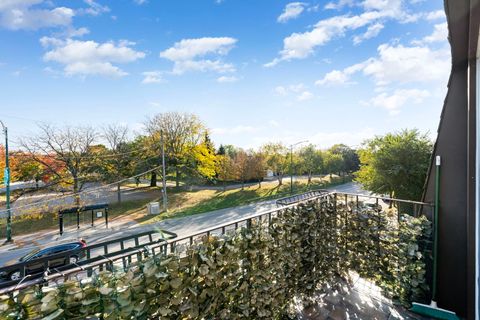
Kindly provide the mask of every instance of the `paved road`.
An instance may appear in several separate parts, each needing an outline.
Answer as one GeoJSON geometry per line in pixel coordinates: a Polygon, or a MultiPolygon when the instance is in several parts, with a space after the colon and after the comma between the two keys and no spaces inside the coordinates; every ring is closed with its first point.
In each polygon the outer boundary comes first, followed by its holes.
{"type": "MultiPolygon", "coordinates": [[[[40,207],[46,212],[57,211],[63,207],[75,206],[75,198],[71,195],[58,192],[47,192],[49,193],[27,194],[22,196],[13,203],[11,211],[13,215],[20,215],[30,213],[33,209],[37,214],[40,207]]],[[[80,195],[81,201],[84,205],[102,203],[117,203],[117,186],[107,186],[103,187],[98,184],[91,184],[83,190],[80,195]]],[[[160,191],[156,190],[147,192],[142,188],[131,188],[123,186],[121,189],[121,198],[126,201],[148,199],[160,196],[160,191]]],[[[216,185],[214,186],[189,186],[186,188],[193,191],[200,190],[223,190],[223,185],[216,185]]],[[[235,184],[226,186],[226,190],[240,189],[243,184],[235,184]]],[[[265,184],[278,184],[277,178],[269,178],[269,180],[261,183],[265,184]]],[[[7,213],[3,205],[0,209],[0,218],[6,217],[7,213]]],[[[307,176],[294,176],[292,180],[297,181],[301,179],[306,180],[307,176]]],[[[283,178],[283,184],[288,184],[291,178],[287,176],[283,178]]],[[[256,185],[259,183],[255,182],[253,183],[245,183],[245,187],[256,185]]],[[[167,184],[172,187],[175,185],[173,181],[167,184]]],[[[149,180],[142,180],[142,183],[147,183],[149,180]]],[[[161,186],[161,181],[157,181],[157,185],[161,186]]],[[[318,175],[313,178],[318,180],[318,175]]]]}
{"type": "MultiPolygon", "coordinates": [[[[0,266],[15,261],[22,256],[34,249],[71,241],[75,241],[81,237],[91,244],[103,241],[114,239],[118,237],[155,229],[162,229],[171,231],[176,233],[180,236],[200,231],[213,226],[222,224],[245,217],[252,216],[258,213],[270,210],[277,207],[275,199],[232,208],[223,209],[181,218],[174,218],[161,221],[157,223],[139,226],[138,223],[129,219],[117,219],[108,224],[110,229],[106,230],[104,225],[99,225],[93,228],[82,229],[79,231],[66,230],[63,236],[59,236],[57,230],[15,237],[15,244],[0,247],[0,266]]],[[[332,191],[351,193],[368,194],[368,192],[362,190],[358,184],[354,183],[348,183],[328,189],[332,191]]]]}

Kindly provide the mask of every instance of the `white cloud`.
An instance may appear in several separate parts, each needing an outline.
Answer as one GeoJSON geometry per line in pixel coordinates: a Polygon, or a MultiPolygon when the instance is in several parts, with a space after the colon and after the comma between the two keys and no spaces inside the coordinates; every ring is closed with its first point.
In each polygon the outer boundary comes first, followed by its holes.
{"type": "Polygon", "coordinates": [[[282,86],[278,86],[273,90],[279,95],[284,96],[288,94],[288,90],[284,87],[282,86]]]}
{"type": "Polygon", "coordinates": [[[34,9],[30,8],[31,5],[42,1],[20,1],[16,2],[12,1],[8,1],[0,6],[0,26],[12,30],[19,30],[23,29],[28,30],[36,30],[42,28],[65,26],[71,25],[72,19],[75,14],[74,10],[66,7],[58,7],[51,9],[34,9]]]}
{"type": "Polygon", "coordinates": [[[384,27],[385,26],[381,23],[376,23],[372,25],[371,25],[367,28],[366,32],[360,35],[358,35],[354,36],[353,41],[353,42],[356,46],[365,40],[376,37],[384,27]]]}
{"type": "Polygon", "coordinates": [[[433,50],[426,46],[416,46],[406,47],[402,45],[395,45],[383,44],[378,47],[378,57],[368,59],[363,62],[356,64],[342,70],[334,70],[330,72],[322,79],[316,82],[317,85],[340,84],[348,83],[351,75],[361,71],[365,75],[373,78],[377,87],[382,87],[393,82],[402,83],[429,83],[433,82],[446,81],[450,70],[450,54],[447,48],[433,50]]]}
{"type": "Polygon", "coordinates": [[[173,73],[177,74],[181,74],[188,71],[213,71],[221,73],[231,72],[235,71],[235,67],[231,64],[222,62],[218,57],[226,55],[233,47],[237,41],[236,39],[228,37],[203,37],[205,38],[189,39],[184,39],[174,44],[174,46],[160,53],[160,57],[170,60],[174,63],[173,73]],[[205,59],[206,56],[215,56],[215,60],[205,59]]]}
{"type": "Polygon", "coordinates": [[[334,70],[326,74],[323,79],[315,81],[315,85],[320,86],[332,86],[352,84],[355,82],[350,81],[350,76],[359,71],[364,67],[364,63],[359,63],[346,68],[343,71],[339,70],[334,70]]]}
{"type": "Polygon", "coordinates": [[[303,83],[299,83],[299,84],[290,85],[288,88],[291,92],[298,93],[302,92],[306,88],[304,84],[303,83]]]}
{"type": "Polygon", "coordinates": [[[306,3],[300,2],[291,2],[286,5],[281,15],[277,18],[277,22],[281,23],[285,23],[289,20],[298,18],[300,15],[305,9],[306,3]]]}
{"type": "Polygon", "coordinates": [[[205,38],[189,39],[184,39],[174,44],[174,46],[160,53],[160,57],[168,59],[172,61],[190,60],[210,54],[226,55],[233,47],[237,40],[229,37],[203,37],[205,38]]]}
{"type": "Polygon", "coordinates": [[[378,47],[379,58],[370,59],[364,62],[362,70],[365,75],[372,76],[375,80],[377,85],[381,86],[393,82],[405,83],[414,82],[426,82],[447,80],[450,69],[450,53],[448,49],[433,50],[425,46],[418,46],[406,47],[402,45],[392,46],[387,44],[383,44],[378,47]]]}
{"type": "Polygon", "coordinates": [[[445,11],[443,10],[436,10],[438,11],[434,11],[427,13],[426,18],[427,20],[431,20],[446,19],[445,11]]]}
{"type": "Polygon", "coordinates": [[[297,100],[300,101],[304,101],[312,99],[315,96],[309,91],[303,91],[302,93],[297,96],[297,100]]]}
{"type": "Polygon", "coordinates": [[[100,75],[116,77],[128,75],[127,73],[112,63],[126,63],[135,61],[144,57],[145,53],[135,50],[130,47],[133,43],[126,41],[98,43],[94,41],[82,41],[69,39],[65,40],[61,40],[53,38],[43,38],[39,41],[46,47],[52,47],[50,51],[46,52],[43,57],[46,62],[56,62],[64,66],[64,73],[68,76],[79,75],[83,76],[94,75],[100,75]]]}
{"type": "Polygon", "coordinates": [[[102,14],[110,11],[110,9],[108,6],[104,6],[100,4],[93,0],[84,0],[84,2],[89,6],[86,8],[81,8],[76,11],[80,14],[86,14],[94,16],[98,16],[102,14]]]}
{"type": "Polygon", "coordinates": [[[237,77],[231,76],[222,76],[218,78],[217,77],[217,82],[222,83],[230,83],[235,82],[239,79],[237,77]]]}
{"type": "Polygon", "coordinates": [[[388,110],[390,115],[395,115],[399,113],[401,108],[408,102],[414,104],[418,104],[422,103],[424,99],[430,96],[429,92],[425,90],[413,89],[397,89],[390,95],[384,92],[374,97],[364,104],[384,108],[388,110]]]}
{"type": "Polygon", "coordinates": [[[159,71],[147,71],[142,73],[142,74],[144,77],[144,79],[142,81],[143,84],[159,83],[163,81],[163,80],[161,75],[163,74],[159,71]]]}
{"type": "Polygon", "coordinates": [[[66,35],[67,38],[80,37],[90,33],[90,31],[88,28],[82,27],[77,29],[73,28],[67,30],[66,35]]]}
{"type": "Polygon", "coordinates": [[[335,85],[341,85],[346,84],[349,80],[349,79],[348,75],[343,72],[339,70],[333,70],[325,75],[324,78],[315,82],[315,85],[320,86],[321,86],[328,85],[326,86],[335,85]]]}
{"type": "Polygon", "coordinates": [[[336,2],[330,2],[326,4],[324,8],[328,10],[337,10],[341,9],[346,6],[353,6],[353,0],[339,0],[336,2]]]}
{"type": "Polygon", "coordinates": [[[319,21],[310,31],[299,33],[294,33],[283,39],[283,48],[279,53],[279,57],[264,65],[266,67],[272,67],[282,61],[288,61],[294,59],[303,59],[313,54],[316,48],[324,45],[333,39],[343,37],[347,31],[356,30],[363,27],[378,24],[367,32],[367,37],[374,37],[380,30],[380,26],[379,22],[388,19],[393,19],[402,22],[411,22],[416,20],[421,16],[408,14],[403,7],[402,0],[364,0],[361,5],[365,11],[358,15],[346,15],[336,16],[319,21]]]}
{"type": "Polygon", "coordinates": [[[434,26],[434,30],[432,34],[423,38],[423,39],[419,41],[417,40],[411,42],[414,44],[434,43],[435,42],[446,42],[448,38],[448,27],[447,22],[443,22],[445,23],[435,24],[434,26]]]}
{"type": "MultiPolygon", "coordinates": [[[[80,8],[75,10],[67,7],[61,6],[55,7],[53,1],[45,0],[0,0],[0,27],[12,30],[35,30],[43,28],[64,27],[71,28],[73,31],[72,24],[72,20],[74,16],[81,15],[91,15],[96,16],[111,10],[106,6],[101,5],[93,0],[84,0],[88,7],[80,8]]],[[[87,28],[81,28],[77,30],[84,30],[87,28]]]]}
{"type": "Polygon", "coordinates": [[[299,84],[294,84],[287,86],[277,86],[274,90],[276,94],[282,96],[295,95],[297,100],[300,101],[304,101],[309,100],[314,97],[314,96],[303,83],[297,83],[299,84]]]}
{"type": "Polygon", "coordinates": [[[308,137],[309,142],[314,144],[322,148],[328,148],[335,144],[342,143],[352,146],[358,145],[367,139],[372,138],[375,134],[373,128],[364,128],[359,130],[353,131],[324,132],[319,132],[313,135],[308,137]]]}
{"type": "Polygon", "coordinates": [[[139,5],[142,5],[148,2],[147,0],[134,0],[135,3],[139,5]]]}

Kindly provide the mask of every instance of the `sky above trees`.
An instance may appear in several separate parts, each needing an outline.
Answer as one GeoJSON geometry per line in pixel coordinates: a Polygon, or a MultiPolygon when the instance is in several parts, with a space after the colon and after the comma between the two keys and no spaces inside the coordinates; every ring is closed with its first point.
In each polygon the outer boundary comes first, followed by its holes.
{"type": "Polygon", "coordinates": [[[427,131],[434,138],[445,93],[451,62],[442,0],[344,0],[295,2],[272,0],[210,0],[172,1],[136,0],[110,1],[2,0],[0,6],[0,117],[9,127],[13,143],[21,137],[34,133],[36,121],[60,125],[88,124],[99,127],[107,123],[125,124],[140,132],[147,116],[166,111],[194,112],[206,123],[216,144],[232,144],[246,148],[259,146],[269,141],[281,141],[287,144],[306,139],[324,149],[338,142],[354,146],[367,138],[408,127],[427,131]]]}

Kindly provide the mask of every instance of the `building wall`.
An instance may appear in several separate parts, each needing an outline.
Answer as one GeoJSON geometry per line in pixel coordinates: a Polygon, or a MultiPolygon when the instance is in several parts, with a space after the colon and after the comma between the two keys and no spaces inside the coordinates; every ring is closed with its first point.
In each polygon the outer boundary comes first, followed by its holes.
{"type": "Polygon", "coordinates": [[[439,154],[442,158],[440,185],[439,232],[438,285],[437,300],[439,307],[454,311],[460,316],[469,319],[475,319],[475,284],[476,280],[475,269],[477,246],[475,238],[476,211],[476,132],[477,128],[476,111],[477,70],[476,66],[480,15],[480,0],[444,0],[447,17],[452,56],[452,67],[447,96],[444,104],[430,170],[427,179],[424,201],[433,203],[435,191],[435,176],[434,157],[439,154]]]}
{"type": "MultiPolygon", "coordinates": [[[[437,301],[442,308],[456,311],[458,315],[466,316],[466,284],[465,271],[467,267],[466,254],[467,241],[466,234],[467,193],[467,170],[466,151],[467,132],[466,128],[467,122],[467,66],[463,68],[456,68],[451,75],[448,92],[445,102],[438,134],[433,160],[436,155],[441,155],[441,161],[440,187],[439,234],[438,277],[437,285],[438,290],[437,301]]],[[[433,203],[435,192],[435,166],[431,165],[424,201],[433,203]]]]}

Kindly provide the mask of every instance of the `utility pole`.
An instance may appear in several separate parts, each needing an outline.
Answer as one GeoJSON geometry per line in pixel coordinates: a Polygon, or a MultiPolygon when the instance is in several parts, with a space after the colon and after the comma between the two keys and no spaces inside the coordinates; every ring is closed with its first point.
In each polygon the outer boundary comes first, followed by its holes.
{"type": "Polygon", "coordinates": [[[4,132],[5,138],[5,162],[4,179],[6,187],[6,204],[7,214],[6,235],[6,243],[13,242],[11,234],[11,219],[10,196],[10,173],[9,160],[8,137],[8,129],[0,119],[0,124],[1,124],[4,132]]]}
{"type": "Polygon", "coordinates": [[[293,147],[300,144],[308,142],[308,140],[304,140],[306,141],[301,141],[294,144],[290,145],[290,182],[290,194],[293,194],[293,147]]]}
{"type": "Polygon", "coordinates": [[[161,132],[162,156],[162,178],[163,198],[163,211],[166,212],[167,212],[167,205],[168,203],[166,185],[166,177],[165,158],[165,143],[163,133],[163,129],[161,132]]]}

